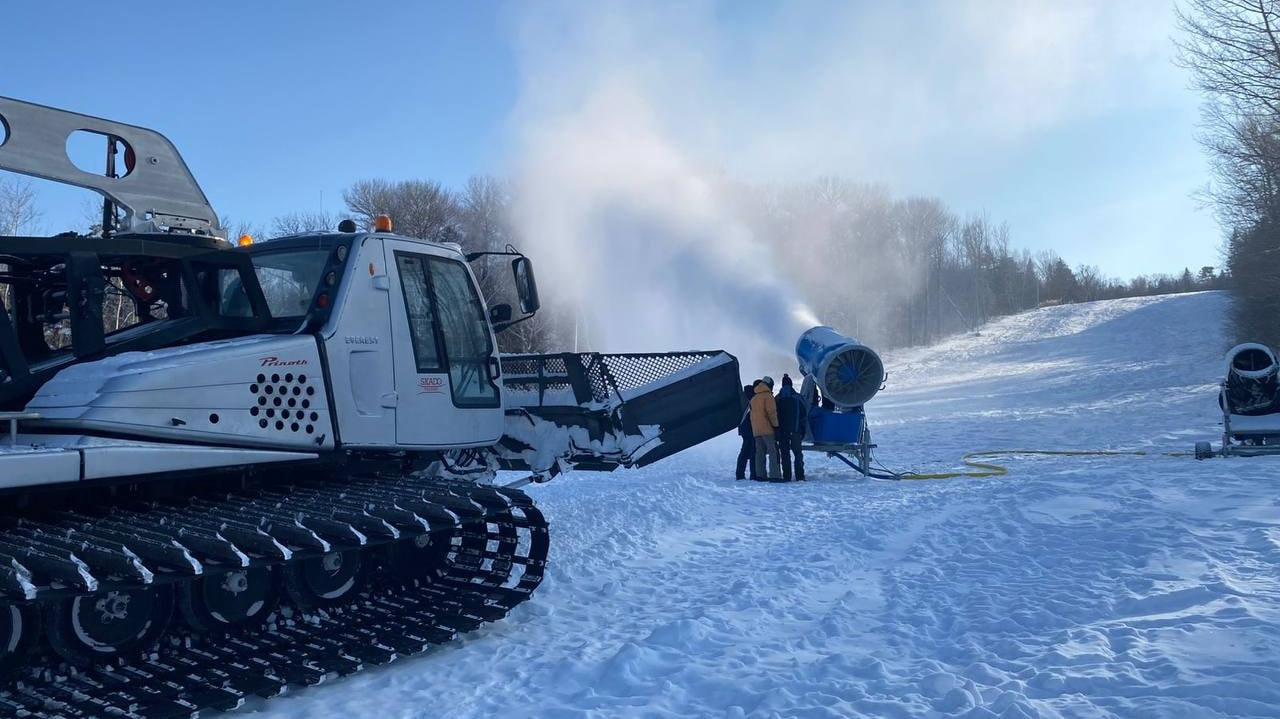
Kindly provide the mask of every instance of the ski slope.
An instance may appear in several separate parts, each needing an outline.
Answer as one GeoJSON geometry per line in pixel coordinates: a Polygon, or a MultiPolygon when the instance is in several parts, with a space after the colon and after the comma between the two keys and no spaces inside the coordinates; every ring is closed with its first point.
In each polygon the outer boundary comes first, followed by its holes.
{"type": "MultiPolygon", "coordinates": [[[[775,485],[732,480],[736,437],[727,437],[644,470],[610,475],[575,474],[530,490],[552,524],[551,570],[537,594],[508,617],[432,653],[256,706],[262,717],[953,717],[1280,717],[1280,458],[1194,460],[1187,457],[1014,457],[1004,478],[879,483],[855,478],[833,461],[812,457],[809,483],[775,485]]],[[[1215,391],[1228,341],[1220,328],[1227,299],[1217,292],[1046,308],[1007,318],[938,346],[886,354],[890,386],[868,406],[881,461],[895,470],[953,470],[963,452],[1001,448],[1184,451],[1218,433],[1215,391]]]]}

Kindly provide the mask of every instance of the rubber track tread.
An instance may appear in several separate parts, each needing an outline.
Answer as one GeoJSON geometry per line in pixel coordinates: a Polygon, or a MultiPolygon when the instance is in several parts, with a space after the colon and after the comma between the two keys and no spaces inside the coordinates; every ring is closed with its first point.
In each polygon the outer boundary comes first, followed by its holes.
{"type": "MultiPolygon", "coordinates": [[[[97,514],[67,511],[47,522],[18,521],[18,526],[0,531],[0,544],[26,551],[8,553],[33,579],[39,600],[67,596],[66,583],[72,573],[81,585],[96,583],[101,590],[141,586],[147,572],[132,572],[134,582],[122,579],[120,570],[141,565],[155,575],[154,582],[183,581],[200,573],[239,567],[275,564],[317,556],[322,541],[338,552],[429,533],[432,542],[448,541],[445,564],[424,579],[405,580],[384,569],[374,574],[363,592],[347,605],[309,610],[283,604],[265,623],[234,632],[199,634],[175,630],[145,651],[93,667],[70,667],[45,647],[0,682],[0,717],[164,719],[198,716],[203,710],[230,711],[252,697],[271,698],[294,686],[310,686],[419,653],[500,618],[531,595],[543,578],[549,544],[545,519],[523,492],[479,486],[467,481],[374,475],[303,483],[289,488],[204,496],[183,505],[158,504],[105,510],[97,514]]],[[[24,598],[4,582],[0,588],[11,602],[24,598]]],[[[365,547],[366,560],[379,550],[365,547]]]]}

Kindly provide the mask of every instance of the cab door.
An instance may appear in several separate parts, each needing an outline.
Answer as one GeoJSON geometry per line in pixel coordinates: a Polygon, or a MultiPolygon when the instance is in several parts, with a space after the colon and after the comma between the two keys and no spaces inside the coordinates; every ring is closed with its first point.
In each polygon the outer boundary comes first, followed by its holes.
{"type": "Polygon", "coordinates": [[[396,440],[399,445],[439,448],[492,445],[500,438],[504,424],[497,350],[484,305],[467,265],[454,254],[412,241],[387,239],[384,244],[391,283],[394,346],[393,357],[397,399],[396,418],[396,440]]]}
{"type": "Polygon", "coordinates": [[[386,268],[382,240],[367,236],[351,249],[350,269],[343,281],[344,288],[334,309],[337,322],[325,339],[330,378],[342,445],[348,446],[395,447],[395,416],[397,399],[395,388],[391,308],[401,300],[391,293],[389,274],[395,270],[386,268]]]}

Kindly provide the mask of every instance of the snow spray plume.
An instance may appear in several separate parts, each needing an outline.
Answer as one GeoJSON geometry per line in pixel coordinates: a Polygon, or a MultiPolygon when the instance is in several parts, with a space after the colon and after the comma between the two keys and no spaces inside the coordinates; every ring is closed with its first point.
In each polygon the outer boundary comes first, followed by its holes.
{"type": "Polygon", "coordinates": [[[512,5],[521,91],[511,119],[518,235],[537,261],[549,305],[566,296],[592,349],[637,350],[726,347],[743,359],[745,375],[792,365],[791,349],[799,333],[820,320],[872,344],[901,333],[910,299],[922,292],[927,250],[918,237],[939,236],[929,206],[895,201],[886,186],[899,195],[971,193],[973,171],[1080,108],[1127,95],[1130,75],[1116,73],[1168,35],[1162,32],[1133,33],[1165,0],[1136,0],[1120,9],[1105,1],[1004,3],[987,0],[925,5],[833,2],[768,4],[699,2],[551,2],[512,5]],[[862,182],[817,181],[821,176],[852,177],[862,182]]]}
{"type": "Polygon", "coordinates": [[[774,258],[730,210],[721,178],[697,164],[661,134],[643,97],[622,87],[600,91],[578,110],[532,132],[518,179],[516,221],[539,259],[539,275],[558,299],[570,298],[593,350],[644,351],[726,348],[737,354],[751,370],[789,360],[790,350],[802,330],[820,323],[795,292],[774,274],[774,258]]]}

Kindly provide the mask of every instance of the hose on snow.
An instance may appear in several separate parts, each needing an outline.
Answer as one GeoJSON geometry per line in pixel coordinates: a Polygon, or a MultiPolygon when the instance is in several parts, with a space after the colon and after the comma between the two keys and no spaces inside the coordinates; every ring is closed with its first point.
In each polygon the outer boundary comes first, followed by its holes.
{"type": "Polygon", "coordinates": [[[1090,450],[1004,449],[978,451],[965,454],[960,461],[971,469],[964,471],[937,473],[894,473],[891,478],[897,480],[936,480],[958,478],[978,478],[1004,476],[1010,471],[1007,466],[993,462],[979,460],[993,457],[1032,456],[1108,457],[1145,456],[1167,456],[1171,457],[1192,456],[1190,452],[1165,452],[1161,453],[1141,451],[1090,450]]]}

